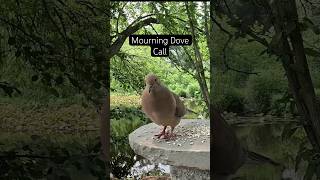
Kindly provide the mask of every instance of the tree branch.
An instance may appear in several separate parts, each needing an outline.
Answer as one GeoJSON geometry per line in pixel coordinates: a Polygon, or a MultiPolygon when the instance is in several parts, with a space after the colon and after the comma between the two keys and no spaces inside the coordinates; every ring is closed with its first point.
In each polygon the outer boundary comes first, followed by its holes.
{"type": "MultiPolygon", "coordinates": [[[[261,37],[260,37],[254,33],[250,28],[247,33],[248,35],[254,39],[254,40],[267,47],[269,46],[269,44],[266,39],[265,39],[261,37]]],[[[211,13],[210,17],[213,22],[218,26],[220,30],[228,35],[230,36],[228,37],[233,36],[231,33],[232,32],[227,31],[213,16],[211,13]]]]}
{"type": "Polygon", "coordinates": [[[210,17],[213,22],[219,27],[219,29],[230,36],[232,36],[232,34],[224,28],[222,26],[213,16],[214,15],[210,14],[210,17]]]}
{"type": "Polygon", "coordinates": [[[149,18],[148,18],[139,22],[134,25],[129,26],[128,28],[119,34],[117,39],[116,40],[111,46],[107,55],[108,57],[112,57],[117,53],[118,53],[123,44],[128,36],[134,33],[140,29],[141,28],[145,26],[149,25],[153,23],[159,23],[159,21],[155,18],[151,18],[153,17],[149,18]]]}
{"type": "Polygon", "coordinates": [[[223,48],[223,62],[226,68],[225,72],[229,70],[230,70],[240,73],[249,74],[253,74],[258,75],[258,72],[249,72],[241,70],[236,69],[232,67],[230,67],[230,66],[227,62],[226,52],[227,48],[233,37],[231,34],[226,42],[223,48]]]}

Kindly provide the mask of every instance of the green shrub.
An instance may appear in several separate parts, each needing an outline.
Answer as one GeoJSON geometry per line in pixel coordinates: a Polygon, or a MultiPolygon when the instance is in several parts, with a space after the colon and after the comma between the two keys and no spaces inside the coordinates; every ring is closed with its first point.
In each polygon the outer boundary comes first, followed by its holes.
{"type": "Polygon", "coordinates": [[[233,112],[240,113],[244,111],[245,100],[244,96],[240,93],[240,90],[233,88],[229,88],[221,94],[217,96],[214,100],[214,103],[220,107],[218,108],[220,108],[229,112],[233,112]]]}
{"type": "Polygon", "coordinates": [[[285,78],[281,73],[281,71],[273,70],[267,70],[263,72],[258,76],[251,76],[248,81],[247,84],[247,93],[246,97],[248,101],[252,106],[253,104],[254,109],[260,112],[267,112],[271,110],[272,103],[272,99],[273,95],[286,92],[287,86],[285,78]]]}
{"type": "Polygon", "coordinates": [[[178,94],[180,97],[187,97],[187,95],[186,91],[179,89],[178,94]]]}
{"type": "Polygon", "coordinates": [[[131,167],[133,166],[136,161],[134,158],[135,154],[129,145],[128,137],[130,133],[139,127],[150,122],[145,116],[143,112],[139,108],[131,107],[120,106],[112,109],[111,112],[111,168],[112,174],[118,178],[122,178],[127,176],[130,172],[131,167]]]}
{"type": "Polygon", "coordinates": [[[292,96],[287,92],[283,93],[285,94],[277,94],[273,95],[272,100],[271,112],[272,114],[280,116],[281,115],[285,115],[283,114],[288,113],[295,114],[296,113],[296,109],[294,100],[292,96]]]}
{"type": "Polygon", "coordinates": [[[71,179],[79,179],[80,177],[84,179],[105,179],[105,165],[100,159],[100,152],[99,138],[83,136],[85,137],[63,136],[59,135],[58,137],[31,135],[30,137],[25,134],[21,135],[11,135],[4,137],[3,134],[0,140],[0,175],[1,179],[71,179]]]}
{"type": "Polygon", "coordinates": [[[143,122],[149,122],[145,115],[139,108],[135,107],[117,106],[119,107],[116,107],[111,110],[111,114],[110,119],[119,120],[124,119],[132,121],[138,119],[143,122]]]}
{"type": "Polygon", "coordinates": [[[198,84],[196,83],[192,83],[188,85],[186,89],[187,98],[188,97],[198,97],[200,93],[200,88],[198,84]]]}
{"type": "Polygon", "coordinates": [[[131,148],[129,144],[129,140],[128,137],[130,133],[139,127],[145,124],[145,123],[138,118],[131,120],[130,120],[126,118],[122,118],[118,120],[113,119],[111,122],[111,129],[112,127],[111,135],[111,163],[110,161],[112,174],[118,178],[122,178],[127,176],[130,172],[130,170],[135,163],[136,161],[134,158],[135,154],[131,148]]]}

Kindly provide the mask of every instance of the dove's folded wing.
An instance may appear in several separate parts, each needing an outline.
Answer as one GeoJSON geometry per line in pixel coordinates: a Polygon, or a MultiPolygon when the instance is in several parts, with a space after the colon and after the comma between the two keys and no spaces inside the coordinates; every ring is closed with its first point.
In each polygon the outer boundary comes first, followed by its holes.
{"type": "Polygon", "coordinates": [[[183,117],[186,113],[186,109],[183,103],[180,99],[179,96],[174,93],[172,93],[176,102],[176,109],[175,116],[180,118],[183,117]]]}

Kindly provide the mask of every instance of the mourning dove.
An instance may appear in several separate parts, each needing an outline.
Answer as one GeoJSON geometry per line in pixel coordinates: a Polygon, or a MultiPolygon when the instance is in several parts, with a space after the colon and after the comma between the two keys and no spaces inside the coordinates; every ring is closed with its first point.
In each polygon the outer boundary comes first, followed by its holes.
{"type": "Polygon", "coordinates": [[[176,136],[173,132],[174,128],[179,124],[180,120],[186,113],[186,109],[183,103],[176,94],[172,92],[160,82],[159,78],[153,74],[148,74],[145,79],[146,86],[142,94],[142,109],[145,114],[156,124],[164,127],[160,134],[154,135],[159,137],[160,139],[163,135],[165,139],[170,138],[176,136]],[[167,126],[171,126],[171,134],[166,133],[167,126]]]}

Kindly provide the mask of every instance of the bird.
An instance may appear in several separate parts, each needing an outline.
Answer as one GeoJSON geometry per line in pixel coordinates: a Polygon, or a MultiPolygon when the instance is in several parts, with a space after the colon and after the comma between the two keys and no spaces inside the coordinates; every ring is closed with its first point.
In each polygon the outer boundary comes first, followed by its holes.
{"type": "Polygon", "coordinates": [[[145,89],[143,90],[141,100],[142,110],[146,115],[149,118],[156,124],[163,127],[163,129],[160,133],[155,135],[159,138],[163,137],[165,139],[170,139],[176,136],[173,131],[175,127],[179,124],[181,119],[186,113],[186,108],[182,101],[180,100],[179,96],[169,90],[166,86],[162,84],[159,78],[155,74],[149,73],[145,78],[145,89]],[[172,127],[170,133],[165,132],[168,126],[172,127]]]}
{"type": "Polygon", "coordinates": [[[213,173],[216,180],[222,180],[226,179],[236,173],[241,166],[246,163],[250,164],[252,163],[256,164],[260,164],[267,163],[276,166],[282,166],[282,165],[265,156],[251,151],[246,148],[242,145],[237,137],[235,132],[233,130],[221,115],[219,111],[215,107],[210,107],[210,112],[213,124],[213,156],[213,173]]]}

